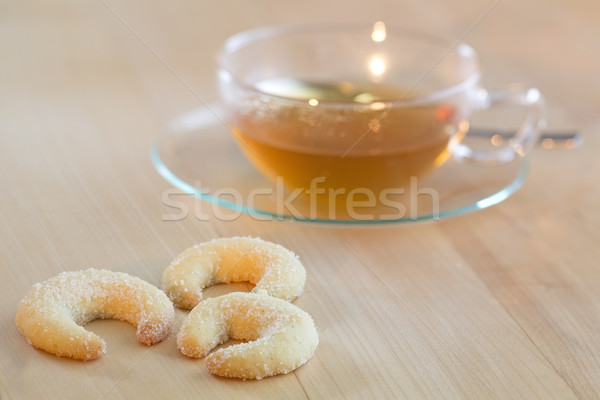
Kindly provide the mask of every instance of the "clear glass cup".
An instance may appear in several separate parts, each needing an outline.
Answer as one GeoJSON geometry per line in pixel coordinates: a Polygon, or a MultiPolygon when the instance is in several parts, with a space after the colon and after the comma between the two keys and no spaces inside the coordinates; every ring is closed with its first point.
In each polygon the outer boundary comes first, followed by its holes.
{"type": "Polygon", "coordinates": [[[542,125],[543,100],[538,89],[530,88],[488,92],[480,85],[481,69],[476,52],[467,44],[457,43],[430,35],[392,27],[379,22],[373,24],[321,24],[266,27],[240,33],[227,40],[219,55],[218,82],[227,123],[241,149],[257,168],[274,181],[282,182],[289,191],[298,190],[320,206],[345,207],[355,202],[385,203],[387,194],[405,188],[439,168],[451,157],[487,165],[503,164],[525,155],[531,148],[542,125]],[[475,111],[505,104],[520,105],[527,109],[526,117],[514,138],[506,146],[484,151],[473,149],[461,143],[469,131],[469,119],[475,111]]]}

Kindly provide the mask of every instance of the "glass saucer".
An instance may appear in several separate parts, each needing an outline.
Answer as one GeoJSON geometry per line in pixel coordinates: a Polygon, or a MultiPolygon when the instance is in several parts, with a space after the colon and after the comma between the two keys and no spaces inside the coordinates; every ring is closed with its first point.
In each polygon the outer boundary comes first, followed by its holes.
{"type": "MultiPolygon", "coordinates": [[[[152,162],[159,173],[169,182],[184,193],[192,195],[206,202],[203,213],[208,215],[212,207],[213,215],[222,216],[221,206],[229,210],[228,218],[237,213],[247,213],[258,220],[291,220],[335,224],[382,224],[437,220],[486,208],[504,200],[522,186],[528,171],[529,157],[516,158],[512,162],[495,166],[487,166],[452,158],[428,175],[412,182],[409,188],[396,190],[385,199],[384,206],[379,203],[373,208],[364,199],[356,200],[352,209],[341,210],[319,202],[317,195],[309,199],[306,194],[288,190],[279,178],[275,183],[262,175],[243,155],[229,130],[219,117],[219,107],[215,104],[208,107],[196,109],[180,116],[171,122],[154,142],[151,151],[152,162]]],[[[467,135],[463,142],[473,148],[491,147],[490,139],[467,135]]]]}

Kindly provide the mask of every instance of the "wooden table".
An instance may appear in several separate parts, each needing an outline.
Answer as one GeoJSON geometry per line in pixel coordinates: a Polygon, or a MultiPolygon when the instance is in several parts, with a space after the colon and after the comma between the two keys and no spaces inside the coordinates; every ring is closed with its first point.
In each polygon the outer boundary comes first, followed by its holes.
{"type": "MultiPolygon", "coordinates": [[[[599,190],[600,71],[600,2],[588,0],[472,1],[445,2],[271,1],[68,1],[7,0],[0,4],[0,151],[2,193],[0,221],[1,290],[0,399],[318,398],[520,398],[600,398],[600,233],[599,190]],[[171,186],[157,174],[149,158],[149,147],[163,125],[181,112],[201,105],[195,94],[214,99],[214,54],[227,36],[244,29],[283,22],[356,20],[401,24],[468,41],[478,50],[485,67],[485,84],[497,88],[517,80],[541,88],[547,98],[550,129],[577,128],[586,136],[583,147],[569,151],[534,150],[532,170],[524,187],[505,202],[485,210],[438,222],[355,229],[252,219],[243,215],[232,221],[200,221],[192,215],[180,221],[164,221],[169,211],[161,197],[171,186]],[[31,347],[13,324],[17,303],[32,285],[64,271],[95,267],[128,272],[159,286],[163,269],[176,254],[195,242],[235,235],[259,236],[286,246],[299,254],[309,273],[305,293],[294,303],[314,316],[321,340],[313,359],[293,373],[256,382],[217,378],[207,373],[203,361],[186,359],[176,351],[174,333],[163,343],[147,348],[136,341],[133,329],[126,323],[106,320],[89,323],[88,328],[105,338],[109,350],[100,360],[84,363],[52,356],[31,347]]],[[[177,328],[187,313],[177,310],[177,328]]],[[[192,208],[197,201],[188,197],[183,199],[192,208]]]]}

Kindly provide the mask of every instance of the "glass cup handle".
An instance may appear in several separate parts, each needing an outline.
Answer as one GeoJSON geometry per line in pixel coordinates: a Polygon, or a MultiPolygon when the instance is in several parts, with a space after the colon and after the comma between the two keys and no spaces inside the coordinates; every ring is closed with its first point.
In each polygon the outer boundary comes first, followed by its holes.
{"type": "Polygon", "coordinates": [[[462,159],[490,165],[495,165],[507,163],[528,153],[536,142],[541,130],[545,128],[545,122],[543,115],[545,107],[543,97],[538,89],[532,88],[512,89],[489,92],[482,88],[477,94],[477,103],[480,109],[485,109],[497,106],[508,105],[517,105],[526,107],[528,111],[525,119],[514,136],[507,145],[495,150],[475,150],[464,144],[459,144],[453,154],[462,159]]]}

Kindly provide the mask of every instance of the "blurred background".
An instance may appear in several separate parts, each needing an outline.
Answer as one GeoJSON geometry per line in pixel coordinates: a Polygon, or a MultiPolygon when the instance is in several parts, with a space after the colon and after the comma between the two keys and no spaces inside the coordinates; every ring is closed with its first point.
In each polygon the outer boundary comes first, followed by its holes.
{"type": "MultiPolygon", "coordinates": [[[[215,98],[213,78],[215,54],[227,37],[239,31],[264,25],[293,22],[342,21],[383,21],[388,24],[408,27],[455,39],[462,37],[478,51],[485,68],[485,83],[498,86],[513,82],[524,82],[544,89],[551,105],[560,101],[575,118],[597,105],[578,102],[582,90],[598,89],[599,80],[587,80],[584,87],[582,75],[593,76],[600,66],[590,62],[586,55],[597,49],[594,28],[600,18],[599,2],[564,2],[552,0],[542,3],[511,0],[473,1],[463,0],[450,3],[432,0],[422,2],[341,0],[317,1],[241,1],[225,0],[220,2],[177,0],[172,2],[127,0],[123,1],[106,0],[89,2],[61,0],[49,2],[27,1],[3,1],[1,7],[2,86],[4,110],[16,101],[30,101],[37,93],[57,97],[57,101],[89,102],[92,109],[104,106],[118,108],[120,103],[131,101],[133,93],[141,90],[155,111],[156,124],[198,104],[192,91],[207,99],[215,98]],[[75,78],[80,85],[78,93],[65,93],[63,81],[75,78]],[[558,80],[562,82],[560,92],[545,88],[544,82],[558,80]],[[16,81],[15,76],[27,71],[28,82],[16,81]],[[60,54],[71,54],[67,62],[60,54]]],[[[551,113],[551,122],[562,123],[561,118],[551,113]]]]}

